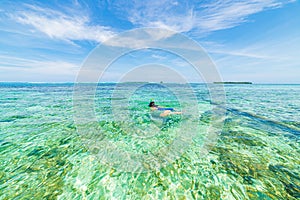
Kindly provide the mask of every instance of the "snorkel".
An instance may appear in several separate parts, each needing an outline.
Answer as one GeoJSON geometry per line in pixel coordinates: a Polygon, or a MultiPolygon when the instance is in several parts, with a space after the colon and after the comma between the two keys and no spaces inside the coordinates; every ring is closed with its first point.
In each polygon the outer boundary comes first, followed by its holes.
{"type": "Polygon", "coordinates": [[[158,107],[157,104],[156,106],[154,101],[152,101],[149,103],[149,107],[158,107]]]}

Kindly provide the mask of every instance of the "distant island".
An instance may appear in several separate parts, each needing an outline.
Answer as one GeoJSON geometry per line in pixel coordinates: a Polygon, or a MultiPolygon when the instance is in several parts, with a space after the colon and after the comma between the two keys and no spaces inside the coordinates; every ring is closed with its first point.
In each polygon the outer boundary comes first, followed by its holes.
{"type": "Polygon", "coordinates": [[[252,84],[252,82],[214,82],[214,84],[252,84]]]}

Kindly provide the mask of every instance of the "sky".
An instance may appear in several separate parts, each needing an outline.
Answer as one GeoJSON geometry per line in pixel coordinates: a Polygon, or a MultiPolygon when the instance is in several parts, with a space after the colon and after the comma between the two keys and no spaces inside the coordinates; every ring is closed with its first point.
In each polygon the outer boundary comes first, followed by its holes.
{"type": "MultiPolygon", "coordinates": [[[[158,28],[170,30],[183,35],[197,42],[204,50],[215,65],[220,76],[223,81],[250,81],[256,83],[300,83],[300,16],[300,3],[296,0],[251,0],[247,1],[235,0],[195,1],[191,0],[185,1],[168,0],[138,1],[117,0],[119,1],[101,0],[73,0],[59,1],[1,0],[0,5],[0,81],[19,82],[75,82],[79,71],[93,50],[113,37],[136,28],[158,28]]],[[[204,81],[191,70],[192,66],[183,59],[166,51],[154,49],[143,49],[121,57],[111,65],[102,81],[118,81],[121,76],[132,68],[144,65],[149,67],[141,76],[143,80],[147,80],[147,75],[151,74],[151,68],[156,69],[160,66],[169,66],[184,76],[191,82],[199,82],[204,81]]]]}

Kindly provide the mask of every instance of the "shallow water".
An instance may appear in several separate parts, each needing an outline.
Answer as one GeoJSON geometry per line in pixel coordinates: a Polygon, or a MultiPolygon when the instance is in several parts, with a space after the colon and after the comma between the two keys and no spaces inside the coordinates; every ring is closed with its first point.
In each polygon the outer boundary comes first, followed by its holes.
{"type": "MultiPolygon", "coordinates": [[[[73,84],[56,84],[0,83],[0,199],[162,199],[300,199],[300,147],[299,143],[300,131],[300,85],[226,85],[227,112],[223,129],[208,154],[204,154],[202,147],[212,118],[210,96],[205,85],[193,83],[193,89],[198,99],[198,105],[192,105],[187,101],[180,101],[170,90],[175,89],[185,95],[181,85],[168,85],[164,87],[152,84],[140,88],[133,93],[128,101],[120,96],[113,96],[114,84],[99,84],[95,97],[95,112],[98,131],[88,137],[94,141],[93,145],[105,145],[97,151],[86,145],[87,136],[79,132],[73,118],[73,84]],[[199,116],[173,116],[165,121],[151,116],[147,107],[151,98],[163,106],[171,106],[184,111],[194,106],[199,110],[199,116]],[[185,145],[172,143],[182,131],[192,132],[193,138],[185,145]],[[120,153],[116,158],[109,157],[117,147],[120,153]],[[172,154],[163,154],[164,150],[173,145],[172,154]],[[99,159],[99,151],[104,151],[104,147],[109,151],[99,159]],[[128,113],[126,124],[122,119],[122,113],[128,113]],[[136,168],[144,170],[131,172],[136,163],[136,168]],[[117,113],[111,107],[117,107],[117,113]],[[124,107],[124,99],[128,103],[124,107]],[[160,159],[157,163],[153,159],[160,159]]],[[[125,85],[118,89],[126,92],[132,85],[125,85]]],[[[96,124],[83,124],[85,131],[96,124]]]]}

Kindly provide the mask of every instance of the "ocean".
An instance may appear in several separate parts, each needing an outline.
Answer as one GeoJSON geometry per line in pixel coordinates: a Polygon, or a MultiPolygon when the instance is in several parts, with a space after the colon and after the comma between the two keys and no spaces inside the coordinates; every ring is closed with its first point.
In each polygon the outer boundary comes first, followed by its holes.
{"type": "Polygon", "coordinates": [[[89,103],[85,103],[85,91],[74,97],[74,83],[0,83],[0,199],[296,199],[300,198],[300,85],[253,84],[249,85],[238,85],[232,84],[224,85],[225,103],[221,105],[225,112],[219,118],[214,115],[214,107],[209,90],[205,84],[189,84],[193,97],[184,84],[124,83],[120,84],[110,83],[99,83],[89,103]],[[152,114],[148,106],[150,100],[154,100],[158,105],[174,108],[178,111],[183,111],[182,115],[175,114],[165,118],[152,114]],[[222,123],[215,127],[213,122],[221,119],[222,123]]]}

